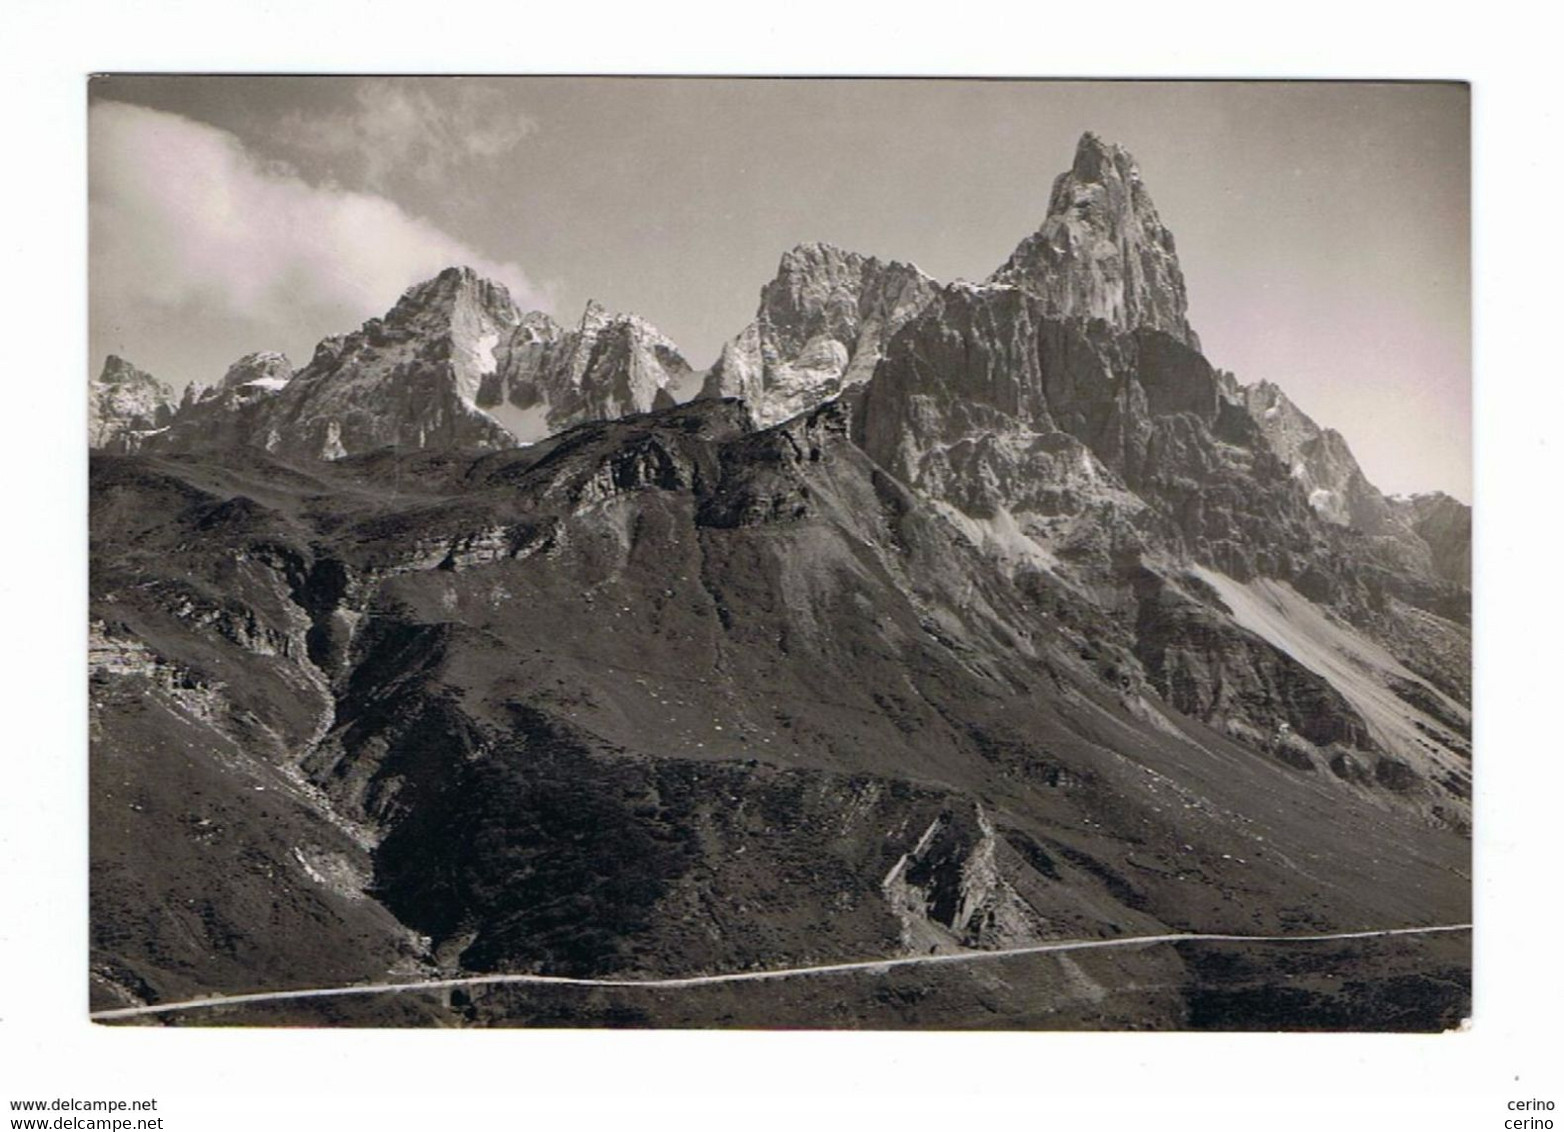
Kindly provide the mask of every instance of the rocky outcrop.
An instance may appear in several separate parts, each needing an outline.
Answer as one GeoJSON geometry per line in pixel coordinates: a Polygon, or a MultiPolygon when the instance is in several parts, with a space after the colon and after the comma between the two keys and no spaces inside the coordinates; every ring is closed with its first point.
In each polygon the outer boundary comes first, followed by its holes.
{"type": "Polygon", "coordinates": [[[217,451],[250,446],[289,458],[334,460],[384,447],[428,449],[507,448],[534,442],[577,423],[624,416],[674,404],[672,387],[690,378],[691,368],[670,340],[635,315],[614,315],[592,302],[575,329],[565,330],[543,313],[518,311],[505,288],[463,268],[452,268],[408,290],[386,316],[369,320],[358,331],[322,340],[309,364],[297,374],[281,354],[259,353],[239,359],[216,387],[192,386],[153,447],[159,451],[217,451]]]}
{"type": "Polygon", "coordinates": [[[1218,609],[1196,600],[1148,572],[1140,577],[1136,623],[1136,653],[1158,693],[1171,705],[1238,738],[1262,746],[1303,769],[1313,769],[1312,748],[1342,747],[1376,751],[1367,723],[1325,679],[1234,623],[1218,609]]]}
{"type": "Polygon", "coordinates": [[[805,412],[849,387],[868,381],[892,336],[918,313],[933,296],[937,285],[914,266],[882,261],[820,243],[800,245],[783,256],[776,277],[763,288],[756,320],[726,345],[705,380],[700,396],[742,398],[757,426],[768,426],[805,412]]]}
{"type": "Polygon", "coordinates": [[[1470,507],[1441,492],[1434,492],[1390,501],[1398,515],[1428,547],[1433,569],[1439,577],[1469,588],[1471,583],[1472,511],[1470,507]]]}
{"type": "Polygon", "coordinates": [[[1185,286],[1172,234],[1162,223],[1133,158],[1120,146],[1107,144],[1088,131],[1079,141],[1072,168],[1055,179],[1044,221],[1038,231],[1023,241],[989,281],[1020,287],[1038,297],[1047,318],[1100,319],[1121,332],[1142,328],[1159,330],[1198,350],[1199,342],[1187,321],[1185,286]]]}
{"type": "Polygon", "coordinates": [[[167,385],[116,355],[109,355],[101,373],[89,385],[88,442],[91,448],[123,453],[137,451],[146,439],[168,426],[175,408],[173,393],[167,385]]]}
{"type": "MultiPolygon", "coordinates": [[[[1470,512],[1436,499],[1392,502],[1384,534],[1353,518],[1351,455],[1311,422],[1211,367],[1188,328],[1174,249],[1125,153],[1087,137],[1041,230],[990,283],[937,287],[914,270],[812,244],[787,255],[753,325],[726,350],[700,400],[670,406],[672,385],[693,376],[670,342],[642,321],[591,305],[575,328],[516,310],[503,290],[457,268],[411,290],[388,316],[323,344],[298,376],[276,355],[244,358],[215,390],[192,392],[162,444],[208,446],[197,456],[93,454],[91,490],[95,959],[131,996],[189,997],[275,983],[330,985],[424,972],[681,975],[1175,932],[1273,933],[1468,919],[1470,756],[1458,548],[1470,512]]],[[[1140,1024],[1181,1025],[1182,954],[1119,948],[980,964],[899,964],[861,1015],[822,982],[819,1000],[678,996],[693,1023],[917,1023],[925,1000],[1025,1006],[1032,1024],[1056,1024],[1061,995],[1140,1024]]],[[[584,999],[528,987],[475,1016],[553,1025],[579,1021],[584,999]]]]}
{"type": "Polygon", "coordinates": [[[628,314],[613,314],[592,300],[575,328],[566,330],[544,314],[525,314],[505,344],[501,362],[478,391],[477,406],[496,413],[507,406],[517,412],[503,418],[520,441],[531,442],[580,422],[611,419],[673,405],[674,391],[693,371],[674,343],[644,319],[628,314]]]}
{"type": "Polygon", "coordinates": [[[1351,526],[1370,535],[1389,534],[1397,524],[1386,498],[1368,482],[1342,435],[1333,429],[1323,429],[1290,401],[1279,387],[1267,381],[1240,388],[1237,393],[1276,454],[1307,494],[1310,504],[1321,517],[1338,525],[1351,526]]]}
{"type": "Polygon", "coordinates": [[[990,817],[979,802],[968,811],[946,810],[933,820],[910,851],[899,858],[882,883],[885,896],[902,925],[902,945],[908,952],[919,954],[965,948],[996,948],[1021,946],[1038,941],[1043,934],[1037,910],[1027,904],[1010,881],[1001,852],[1003,844],[990,817]]]}
{"type": "Polygon", "coordinates": [[[1168,552],[1193,556],[1239,574],[1300,572],[1315,549],[1316,531],[1306,500],[1243,411],[1222,398],[1220,377],[1196,350],[1156,329],[1119,333],[1104,323],[1051,317],[1047,301],[1017,287],[957,284],[948,288],[897,338],[864,399],[859,430],[870,456],[917,489],[942,498],[972,518],[986,521],[1002,514],[1050,517],[1089,515],[1104,529],[1124,531],[1129,515],[1140,533],[1119,549],[1146,549],[1149,538],[1168,552]]]}
{"type": "Polygon", "coordinates": [[[321,343],[309,365],[289,384],[259,424],[264,433],[250,440],[278,454],[333,459],[388,445],[403,447],[502,447],[514,443],[508,431],[476,406],[481,383],[498,368],[497,349],[522,318],[504,287],[476,276],[469,268],[453,268],[409,290],[383,319],[371,319],[357,332],[321,343]]]}
{"type": "Polygon", "coordinates": [[[186,388],[168,429],[153,446],[160,451],[221,449],[247,445],[257,430],[257,423],[267,412],[266,405],[284,389],[294,376],[294,366],[284,355],[272,351],[248,354],[234,363],[215,387],[194,383],[186,388]]]}
{"type": "Polygon", "coordinates": [[[310,363],[295,375],[281,354],[254,354],[236,362],[216,389],[193,394],[155,448],[161,451],[214,451],[240,446],[261,448],[287,458],[336,459],[382,447],[505,447],[516,443],[510,432],[475,404],[479,386],[499,368],[496,351],[522,319],[504,286],[483,279],[467,268],[449,268],[435,278],[410,288],[384,317],[370,319],[357,331],[320,342],[310,363]]]}

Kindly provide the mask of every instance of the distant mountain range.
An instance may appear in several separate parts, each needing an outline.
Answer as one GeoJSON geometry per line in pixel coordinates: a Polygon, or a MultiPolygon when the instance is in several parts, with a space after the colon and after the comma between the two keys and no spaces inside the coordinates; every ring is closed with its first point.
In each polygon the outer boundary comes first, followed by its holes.
{"type": "MultiPolygon", "coordinates": [[[[1245,386],[1201,355],[1173,242],[1129,153],[1086,133],[1050,196],[1045,221],[986,282],[941,284],[910,265],[811,243],[786,252],[750,323],[702,374],[649,322],[591,305],[572,328],[518,308],[504,288],[457,266],[409,290],[384,317],[322,343],[302,370],[277,353],[251,355],[184,397],[117,357],[92,384],[93,975],[100,1005],[417,973],[687,974],[1185,930],[1273,934],[1456,922],[1470,919],[1470,508],[1444,495],[1389,499],[1369,483],[1340,434],[1315,424],[1270,383],[1245,386]]],[[[1278,1000],[1299,1028],[1442,1028],[1468,1009],[1465,940],[1340,947],[1283,977],[1281,955],[1162,948],[1032,960],[1003,990],[963,967],[862,980],[828,997],[576,997],[507,987],[431,1000],[298,1005],[230,1020],[436,1024],[1275,1027],[1278,1000]]]]}

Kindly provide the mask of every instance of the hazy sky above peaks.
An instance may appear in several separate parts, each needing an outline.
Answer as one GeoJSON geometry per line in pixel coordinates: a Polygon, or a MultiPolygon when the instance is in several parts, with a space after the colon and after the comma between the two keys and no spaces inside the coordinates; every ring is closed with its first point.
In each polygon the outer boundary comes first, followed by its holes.
{"type": "Polygon", "coordinates": [[[1129,149],[1179,249],[1194,324],[1209,359],[1245,382],[1272,380],[1318,422],[1343,432],[1371,480],[1388,493],[1441,489],[1470,500],[1470,160],[1467,88],[1441,84],[1035,82],[125,76],[93,81],[90,115],[92,364],[115,352],[174,385],[219,379],[229,362],[253,350],[278,348],[303,365],[318,340],[387,310],[405,287],[461,262],[505,283],[520,303],[572,321],[590,298],[653,321],[701,368],[747,323],[784,250],[812,239],[915,264],[940,281],[986,278],[1043,219],[1052,178],[1069,167],[1078,135],[1088,129],[1129,149]]]}

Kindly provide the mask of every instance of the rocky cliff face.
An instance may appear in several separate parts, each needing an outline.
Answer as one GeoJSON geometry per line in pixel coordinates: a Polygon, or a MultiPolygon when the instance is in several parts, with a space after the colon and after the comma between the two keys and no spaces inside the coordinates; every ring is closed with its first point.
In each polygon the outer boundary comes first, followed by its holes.
{"type": "Polygon", "coordinates": [[[1258,423],[1268,442],[1307,494],[1312,507],[1327,520],[1340,525],[1351,526],[1372,535],[1389,533],[1395,523],[1388,501],[1367,480],[1343,437],[1333,429],[1323,429],[1290,401],[1279,387],[1269,382],[1259,382],[1238,390],[1246,409],[1258,423]]]}
{"type": "Polygon", "coordinates": [[[504,447],[516,443],[510,432],[475,404],[479,388],[499,367],[497,352],[522,319],[504,288],[464,268],[452,268],[408,290],[384,317],[371,319],[355,332],[322,340],[309,364],[295,374],[286,358],[276,353],[252,354],[234,364],[216,388],[189,391],[167,433],[156,438],[158,451],[224,451],[236,446],[257,447],[291,459],[333,459],[381,447],[504,447]]]}
{"type": "Polygon", "coordinates": [[[690,377],[691,368],[671,341],[637,315],[614,315],[592,302],[575,328],[566,330],[542,313],[518,311],[505,288],[460,267],[411,288],[385,317],[368,320],[358,331],[321,341],[309,365],[297,373],[280,353],[252,354],[235,363],[216,387],[191,386],[155,443],[160,451],[222,451],[237,446],[258,447],[288,458],[334,459],[387,446],[407,448],[504,448],[535,441],[582,421],[610,419],[674,403],[670,389],[690,377]]]}
{"type": "Polygon", "coordinates": [[[90,382],[88,404],[89,447],[118,452],[136,451],[148,437],[167,427],[173,415],[175,404],[171,388],[118,356],[110,354],[101,373],[90,382]]]}
{"type": "MultiPolygon", "coordinates": [[[[1174,931],[1287,932],[1468,918],[1470,778],[1467,509],[1440,497],[1384,502],[1340,443],[1266,386],[1246,389],[1206,361],[1186,324],[1177,258],[1126,153],[1086,137],[1044,223],[992,282],[938,287],[913,269],[812,245],[792,251],[694,403],[672,406],[668,387],[690,373],[674,346],[643,321],[590,306],[574,329],[516,310],[502,290],[458,269],[411,290],[387,317],[325,344],[298,376],[280,357],[246,358],[133,455],[96,454],[92,479],[95,992],[118,1003],[290,981],[347,982],[384,973],[688,974],[1174,931]]],[[[1025,1016],[1049,1025],[1187,1024],[1211,975],[1182,952],[1126,949],[1100,966],[1011,979],[871,984],[867,1005],[721,1002],[687,1017],[735,1024],[920,1022],[951,998],[968,1024],[1025,1016]]],[[[456,1020],[658,1022],[665,1003],[612,1011],[599,1000],[549,1010],[497,1000],[456,1020]]],[[[1347,995],[1336,1028],[1373,1014],[1347,995]]]]}
{"type": "Polygon", "coordinates": [[[868,453],[907,482],[956,506],[976,520],[1019,516],[1045,559],[1058,555],[1069,520],[1088,513],[1114,553],[1153,547],[1215,563],[1240,575],[1304,573],[1317,533],[1305,500],[1244,411],[1222,398],[1220,377],[1196,350],[1158,330],[1118,331],[1104,323],[1054,318],[1048,301],[1016,286],[960,284],[947,288],[896,340],[863,401],[859,427],[868,453]]]}
{"type": "Polygon", "coordinates": [[[1198,350],[1199,341],[1187,322],[1185,285],[1171,232],[1163,225],[1133,159],[1122,147],[1105,143],[1094,134],[1085,133],[1078,144],[1072,168],[1054,181],[1045,219],[1038,231],[1023,241],[989,281],[1020,287],[1039,297],[1046,317],[1103,320],[1120,331],[1148,328],[1159,330],[1198,350]]]}
{"type": "Polygon", "coordinates": [[[754,422],[767,427],[809,410],[847,388],[868,381],[891,338],[931,300],[937,285],[914,266],[875,259],[819,243],[801,245],[783,256],[776,277],[763,288],[756,320],[725,346],[717,363],[709,370],[701,395],[705,397],[737,397],[745,401],[754,422]]]}
{"type": "Polygon", "coordinates": [[[453,268],[409,290],[383,319],[372,319],[355,333],[321,342],[311,362],[274,401],[250,440],[278,454],[333,459],[387,445],[407,447],[502,447],[512,442],[508,431],[475,404],[481,384],[498,369],[497,350],[522,318],[504,287],[476,276],[469,268],[453,268]]]}
{"type": "Polygon", "coordinates": [[[1441,578],[1469,588],[1471,580],[1472,508],[1441,492],[1434,492],[1391,501],[1391,505],[1404,524],[1410,527],[1429,549],[1433,569],[1441,578]]]}
{"type": "MultiPolygon", "coordinates": [[[[1368,483],[1340,436],[1316,426],[1272,386],[1245,388],[1210,365],[1181,325],[1133,304],[1084,316],[1059,296],[1097,294],[1104,273],[1098,261],[1078,256],[1046,264],[1046,287],[1010,269],[989,283],[945,286],[895,338],[856,407],[855,434],[875,462],[938,506],[967,537],[1017,578],[1045,576],[1094,595],[1105,619],[1095,628],[1103,672],[1133,698],[1143,690],[1274,755],[1355,783],[1380,763],[1406,768],[1406,782],[1444,782],[1463,758],[1460,729],[1422,733],[1400,716],[1380,717],[1376,706],[1416,670],[1421,696],[1437,687],[1461,696],[1465,678],[1450,667],[1450,640],[1465,634],[1465,591],[1446,568],[1436,571],[1429,542],[1368,483]],[[1326,607],[1342,622],[1315,626],[1317,641],[1305,648],[1284,631],[1259,615],[1238,624],[1234,606],[1185,574],[1191,564],[1215,570],[1245,603],[1249,584],[1282,584],[1282,594],[1326,607]],[[1373,691],[1320,658],[1343,649],[1361,651],[1373,691]],[[1363,644],[1359,635],[1389,643],[1394,659],[1363,644]]],[[[1134,187],[1128,156],[1087,139],[1059,190],[1065,197],[1083,184],[1134,187]]],[[[1457,794],[1425,796],[1426,811],[1458,816],[1465,805],[1457,794]]],[[[1161,279],[1180,278],[1170,241],[1159,242],[1161,279]]],[[[1082,238],[1064,215],[1044,231],[1082,238]]],[[[1093,192],[1083,215],[1096,218],[1101,194],[1093,192]]]]}
{"type": "Polygon", "coordinates": [[[501,415],[518,439],[529,443],[583,421],[612,419],[674,404],[674,391],[693,371],[674,343],[644,319],[634,315],[612,314],[593,300],[574,329],[565,330],[542,314],[526,314],[506,342],[501,363],[479,391],[478,406],[501,415]]]}
{"type": "MultiPolygon", "coordinates": [[[[853,441],[851,406],[839,401],[758,432],[738,401],[706,400],[620,421],[584,425],[530,448],[487,454],[380,451],[296,470],[254,449],[216,462],[99,456],[94,469],[94,612],[103,642],[95,695],[95,766],[133,772],[167,739],[221,753],[192,784],[199,801],[105,800],[95,831],[98,964],[123,994],[159,998],[199,985],[248,989],[251,970],[341,974],[355,963],[424,971],[681,974],[1177,930],[1284,930],[1463,912],[1445,871],[1465,843],[1427,820],[1431,805],[1460,805],[1411,763],[1380,782],[1364,716],[1268,643],[1233,624],[1210,594],[1163,604],[1150,582],[1129,608],[1043,568],[1003,570],[948,517],[946,504],[908,489],[853,441]],[[291,895],[284,909],[354,943],[317,954],[312,932],[246,934],[264,883],[291,895]],[[253,864],[255,882],[195,914],[184,894],[214,886],[212,837],[253,864]],[[1324,728],[1285,745],[1258,728],[1277,703],[1324,728]],[[114,863],[158,843],[180,872],[115,872],[114,863]],[[152,947],[111,924],[152,923],[152,947]],[[1339,754],[1348,779],[1321,768],[1339,754]]],[[[1189,972],[1131,958],[1117,976],[1176,988],[1154,1017],[1176,1026],[1189,972]]]]}

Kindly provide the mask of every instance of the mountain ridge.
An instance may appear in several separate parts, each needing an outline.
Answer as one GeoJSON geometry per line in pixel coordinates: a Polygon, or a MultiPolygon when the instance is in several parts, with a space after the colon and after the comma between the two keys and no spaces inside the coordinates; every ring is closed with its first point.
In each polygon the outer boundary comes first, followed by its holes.
{"type": "Polygon", "coordinates": [[[1039,296],[1050,316],[1102,319],[1121,331],[1145,327],[1162,331],[1199,351],[1199,340],[1187,321],[1187,296],[1172,234],[1162,223],[1133,158],[1123,147],[1106,143],[1089,131],[1078,142],[1071,169],[1060,175],[1053,184],[1046,217],[1038,231],[1024,240],[988,281],[1016,285],[1039,296]]]}
{"type": "Polygon", "coordinates": [[[913,265],[866,256],[825,243],[803,243],[782,255],[776,276],[762,288],[756,319],[726,345],[704,381],[701,397],[738,396],[746,401],[757,424],[772,425],[812,408],[849,387],[868,382],[889,340],[929,299],[936,284],[913,265]]]}
{"type": "MultiPolygon", "coordinates": [[[[1471,903],[1469,510],[1443,496],[1388,501],[1367,483],[1347,449],[1265,384],[1245,387],[1206,360],[1186,319],[1178,259],[1129,155],[1088,134],[1054,189],[1047,219],[991,281],[940,284],[910,266],[812,243],[791,250],[692,401],[675,402],[696,372],[654,326],[592,303],[567,327],[459,268],[412,287],[386,316],[324,343],[298,374],[280,356],[250,355],[131,452],[97,451],[91,462],[95,1002],[159,1002],[267,979],[343,983],[385,972],[675,975],[1185,931],[1271,933],[1467,922],[1471,903]],[[515,411],[538,432],[525,446],[498,415],[515,411]]],[[[1354,980],[1327,979],[1247,951],[1235,963],[1186,949],[1032,962],[996,997],[976,974],[876,975],[838,1001],[560,1006],[496,990],[376,1016],[405,1024],[1266,1026],[1280,994],[1304,1028],[1445,1027],[1464,1010],[1470,956],[1442,941],[1344,952],[1354,980]]]]}
{"type": "Polygon", "coordinates": [[[165,384],[117,355],[109,354],[100,373],[90,381],[88,395],[88,447],[121,452],[136,450],[150,436],[167,427],[173,417],[175,406],[172,390],[165,384]]]}
{"type": "Polygon", "coordinates": [[[262,352],[239,360],[213,390],[192,386],[153,442],[158,451],[217,451],[241,444],[301,458],[333,459],[383,446],[503,448],[534,441],[581,420],[608,418],[670,402],[666,389],[692,372],[674,344],[638,315],[614,315],[590,301],[577,327],[566,331],[545,314],[519,311],[505,287],[465,267],[452,267],[408,288],[384,316],[368,319],[357,331],[327,337],[318,344],[309,364],[296,372],[282,355],[262,352]]]}

